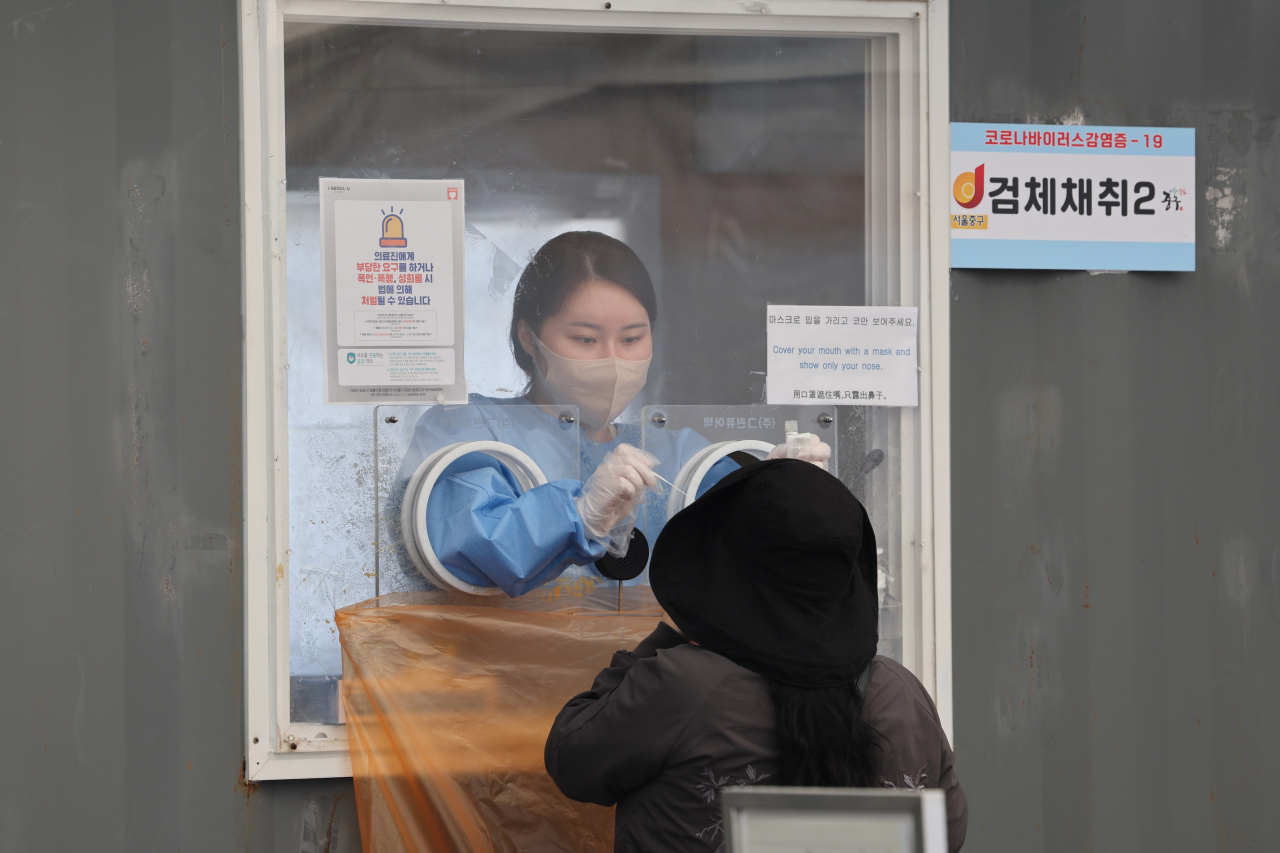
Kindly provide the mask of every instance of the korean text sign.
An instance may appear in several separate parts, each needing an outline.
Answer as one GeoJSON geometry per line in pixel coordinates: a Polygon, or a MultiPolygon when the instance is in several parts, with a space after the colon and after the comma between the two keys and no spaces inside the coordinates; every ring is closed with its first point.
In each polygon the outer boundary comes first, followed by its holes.
{"type": "Polygon", "coordinates": [[[325,403],[413,403],[466,400],[466,389],[463,366],[464,182],[444,180],[369,180],[320,178],[325,403]]]}
{"type": "Polygon", "coordinates": [[[951,128],[951,267],[1192,271],[1195,267],[1195,141],[1193,128],[1165,128],[952,123],[951,128]]]}
{"type": "Polygon", "coordinates": [[[770,305],[767,310],[767,404],[776,405],[829,401],[844,405],[918,406],[918,307],[894,307],[770,305]]]}

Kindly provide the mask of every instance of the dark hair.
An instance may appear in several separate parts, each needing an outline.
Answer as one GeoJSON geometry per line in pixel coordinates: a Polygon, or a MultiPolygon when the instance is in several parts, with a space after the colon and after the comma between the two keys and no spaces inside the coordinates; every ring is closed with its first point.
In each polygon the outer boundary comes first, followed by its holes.
{"type": "Polygon", "coordinates": [[[770,680],[769,685],[777,716],[776,728],[782,755],[780,779],[783,785],[834,787],[881,787],[876,768],[881,735],[861,718],[863,699],[855,683],[830,688],[801,688],[770,680]]]}
{"type": "Polygon", "coordinates": [[[656,322],[657,309],[655,292],[648,272],[635,252],[622,242],[599,232],[578,231],[563,233],[551,239],[536,252],[522,273],[515,292],[510,332],[510,343],[516,363],[532,379],[534,372],[533,358],[521,347],[518,335],[520,320],[524,321],[539,335],[544,321],[559,311],[568,297],[578,286],[592,279],[601,279],[622,287],[632,294],[645,308],[651,324],[656,322]]]}

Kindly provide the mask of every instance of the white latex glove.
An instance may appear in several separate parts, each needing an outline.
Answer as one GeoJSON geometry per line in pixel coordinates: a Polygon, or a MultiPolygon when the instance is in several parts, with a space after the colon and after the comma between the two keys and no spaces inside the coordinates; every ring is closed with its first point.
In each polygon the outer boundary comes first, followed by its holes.
{"type": "Polygon", "coordinates": [[[831,455],[831,447],[814,434],[804,433],[788,436],[787,443],[776,445],[768,455],[768,459],[790,458],[809,462],[826,471],[826,463],[831,455]]]}
{"type": "Polygon", "coordinates": [[[574,501],[583,520],[585,530],[590,537],[604,544],[609,553],[617,557],[625,556],[646,487],[657,491],[658,480],[652,469],[660,462],[656,456],[626,444],[621,444],[607,455],[585,483],[582,493],[574,501]]]}

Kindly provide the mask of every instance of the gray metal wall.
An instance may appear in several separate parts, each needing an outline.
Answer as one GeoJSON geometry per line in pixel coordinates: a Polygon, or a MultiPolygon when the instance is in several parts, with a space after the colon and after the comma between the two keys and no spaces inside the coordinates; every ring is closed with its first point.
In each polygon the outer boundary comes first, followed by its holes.
{"type": "MultiPolygon", "coordinates": [[[[1280,267],[1280,52],[1280,8],[1271,2],[956,0],[952,13],[953,119],[1195,125],[1199,132],[1199,272],[1090,277],[1086,274],[958,271],[952,276],[956,726],[961,775],[970,795],[972,851],[1264,850],[1279,846],[1276,711],[1280,703],[1280,556],[1277,416],[1280,403],[1280,294],[1272,284],[1280,267]]],[[[344,782],[241,784],[240,340],[236,4],[148,1],[59,4],[19,0],[6,5],[0,32],[0,664],[5,687],[0,704],[0,850],[320,851],[305,828],[336,829],[329,851],[356,849],[351,784],[344,782]]]]}
{"type": "Polygon", "coordinates": [[[952,272],[953,555],[956,724],[959,770],[971,803],[969,849],[985,852],[1280,850],[1280,784],[1273,769],[1280,754],[1280,361],[1280,156],[1280,3],[1242,0],[952,0],[951,62],[952,120],[1194,126],[1197,132],[1197,271],[1189,274],[1104,274],[959,270],[952,272]]]}
{"type": "Polygon", "coordinates": [[[0,34],[0,669],[0,851],[321,851],[303,844],[303,812],[327,831],[336,805],[339,842],[329,850],[354,849],[356,827],[350,782],[242,785],[241,351],[237,13],[235,2],[17,2],[5,3],[0,34]]]}

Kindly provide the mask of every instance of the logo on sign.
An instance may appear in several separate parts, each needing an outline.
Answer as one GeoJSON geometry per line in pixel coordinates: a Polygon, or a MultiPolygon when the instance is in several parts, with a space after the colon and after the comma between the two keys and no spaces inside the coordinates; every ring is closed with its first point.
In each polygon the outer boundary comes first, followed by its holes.
{"type": "Polygon", "coordinates": [[[349,364],[354,364],[356,360],[356,356],[354,352],[348,352],[346,358],[349,364]]]}
{"type": "Polygon", "coordinates": [[[447,196],[448,200],[457,200],[458,196],[458,189],[455,187],[448,187],[447,190],[447,196]]]}
{"type": "Polygon", "coordinates": [[[968,209],[974,208],[982,201],[984,193],[984,171],[985,163],[977,167],[974,171],[961,173],[956,179],[953,185],[953,196],[961,207],[968,209]]]}
{"type": "MultiPolygon", "coordinates": [[[[382,222],[382,236],[379,242],[380,247],[397,247],[402,248],[407,246],[407,241],[404,236],[404,228],[402,219],[395,211],[392,205],[392,211],[389,215],[386,211],[382,211],[384,218],[382,222]]],[[[398,212],[403,214],[403,208],[398,212]]]]}

